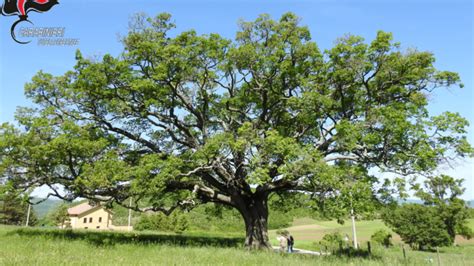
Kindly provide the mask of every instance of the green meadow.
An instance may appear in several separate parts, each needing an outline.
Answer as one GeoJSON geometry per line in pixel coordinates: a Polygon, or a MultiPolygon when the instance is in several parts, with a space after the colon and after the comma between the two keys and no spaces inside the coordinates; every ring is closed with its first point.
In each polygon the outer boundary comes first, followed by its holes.
{"type": "MultiPolygon", "coordinates": [[[[303,218],[301,219],[296,219],[293,223],[291,227],[287,228],[297,241],[297,246],[300,248],[314,250],[319,250],[319,245],[316,244],[318,243],[326,233],[339,232],[343,235],[348,235],[352,240],[352,229],[350,221],[348,220],[342,225],[334,221],[318,221],[307,218],[303,218]]],[[[368,221],[356,221],[357,237],[358,241],[361,246],[367,248],[367,241],[370,241],[370,236],[380,229],[383,229],[392,233],[393,237],[393,241],[396,246],[402,244],[400,237],[389,228],[380,220],[372,220],[368,221]]],[[[461,237],[456,237],[456,243],[460,245],[474,245],[474,239],[468,240],[461,237]]],[[[277,245],[276,234],[276,230],[271,230],[270,233],[272,243],[277,245]]],[[[469,219],[469,226],[474,229],[474,219],[469,219]]]]}
{"type": "MultiPolygon", "coordinates": [[[[190,232],[179,234],[152,232],[138,232],[71,231],[65,230],[0,226],[0,265],[434,265],[438,263],[438,255],[434,252],[411,251],[407,246],[405,260],[400,243],[396,236],[394,246],[388,249],[372,244],[372,255],[367,252],[366,242],[374,231],[385,226],[379,221],[357,221],[357,228],[362,249],[356,253],[340,253],[322,256],[291,254],[281,254],[270,251],[247,251],[242,246],[243,234],[237,233],[190,232]]],[[[296,248],[317,249],[316,244],[325,233],[337,231],[350,234],[350,223],[340,225],[332,221],[317,222],[310,219],[297,219],[289,229],[296,238],[296,248]]],[[[440,248],[439,259],[441,265],[474,265],[474,240],[462,240],[457,247],[440,248]]],[[[275,231],[270,231],[271,242],[276,245],[275,231]]],[[[474,220],[470,220],[470,224],[474,227],[474,220]]]]}

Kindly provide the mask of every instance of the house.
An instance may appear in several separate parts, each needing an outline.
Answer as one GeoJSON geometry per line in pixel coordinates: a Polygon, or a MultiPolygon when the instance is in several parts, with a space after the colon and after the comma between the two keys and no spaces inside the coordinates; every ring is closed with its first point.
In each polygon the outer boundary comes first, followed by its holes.
{"type": "Polygon", "coordinates": [[[68,209],[68,213],[70,221],[67,227],[74,229],[93,229],[97,230],[108,229],[113,229],[112,220],[113,216],[111,211],[105,208],[99,204],[93,205],[88,202],[83,203],[68,209]]]}

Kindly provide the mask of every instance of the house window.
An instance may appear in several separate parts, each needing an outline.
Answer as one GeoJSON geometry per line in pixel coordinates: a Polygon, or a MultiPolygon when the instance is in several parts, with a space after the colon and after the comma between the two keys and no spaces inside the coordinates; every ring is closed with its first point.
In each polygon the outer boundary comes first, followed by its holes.
{"type": "Polygon", "coordinates": [[[103,222],[102,221],[102,217],[99,217],[99,223],[103,222]]]}
{"type": "Polygon", "coordinates": [[[87,223],[87,218],[84,218],[83,221],[83,223],[87,223]]]}
{"type": "Polygon", "coordinates": [[[91,216],[89,219],[89,223],[92,223],[93,219],[91,216]]]}
{"type": "Polygon", "coordinates": [[[84,229],[88,229],[88,227],[84,227],[84,229]]]}
{"type": "Polygon", "coordinates": [[[100,229],[100,226],[97,226],[96,229],[100,229]]]}

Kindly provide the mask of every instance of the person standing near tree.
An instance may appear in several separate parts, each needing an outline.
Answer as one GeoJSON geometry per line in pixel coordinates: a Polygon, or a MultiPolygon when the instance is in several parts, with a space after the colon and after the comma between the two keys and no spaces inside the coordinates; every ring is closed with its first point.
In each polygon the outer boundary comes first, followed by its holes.
{"type": "Polygon", "coordinates": [[[277,236],[277,240],[279,241],[280,251],[280,252],[284,253],[287,248],[287,245],[288,241],[286,237],[282,234],[281,234],[277,236]]]}
{"type": "Polygon", "coordinates": [[[293,237],[289,232],[286,237],[287,237],[287,249],[288,253],[293,253],[294,239],[293,237]]]}

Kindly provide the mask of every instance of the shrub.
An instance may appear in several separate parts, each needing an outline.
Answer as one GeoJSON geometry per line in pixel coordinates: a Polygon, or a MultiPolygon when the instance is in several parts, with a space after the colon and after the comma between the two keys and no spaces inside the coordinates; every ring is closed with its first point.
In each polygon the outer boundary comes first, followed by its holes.
{"type": "Polygon", "coordinates": [[[134,227],[138,231],[150,230],[157,231],[164,231],[175,232],[180,233],[188,229],[189,224],[188,219],[184,214],[175,212],[171,215],[167,216],[161,213],[153,214],[146,214],[142,215],[140,219],[134,227]]]}
{"type": "Polygon", "coordinates": [[[186,213],[187,220],[193,222],[188,225],[190,230],[204,231],[223,232],[241,232],[242,228],[245,228],[244,222],[241,215],[237,210],[228,208],[224,206],[220,205],[208,204],[198,206],[188,213],[186,213]]]}
{"type": "Polygon", "coordinates": [[[379,229],[381,230],[377,230],[371,237],[371,240],[376,243],[380,244],[386,247],[390,247],[392,244],[391,240],[392,236],[392,234],[383,229],[379,229]]]}
{"type": "MultiPolygon", "coordinates": [[[[4,193],[0,191],[0,224],[15,225],[24,225],[26,221],[27,215],[28,205],[24,199],[20,194],[16,193],[4,193]]],[[[36,225],[38,221],[37,217],[33,208],[31,208],[30,213],[29,221],[29,225],[32,226],[36,225]]]]}
{"type": "Polygon", "coordinates": [[[447,231],[446,226],[437,213],[435,208],[417,204],[406,204],[396,208],[396,209],[384,213],[382,217],[385,223],[391,227],[393,231],[400,235],[403,241],[415,249],[431,249],[437,246],[448,246],[452,244],[452,240],[447,231]]]}
{"type": "Polygon", "coordinates": [[[344,242],[343,236],[338,232],[332,232],[334,233],[329,233],[323,236],[322,240],[318,243],[322,246],[335,248],[341,246],[344,242]]]}
{"type": "Polygon", "coordinates": [[[173,231],[177,233],[180,233],[188,229],[189,223],[187,216],[183,215],[179,215],[175,213],[170,217],[169,228],[173,231]]]}
{"type": "Polygon", "coordinates": [[[68,211],[69,205],[62,203],[54,208],[51,212],[48,213],[46,221],[46,224],[54,226],[65,226],[70,227],[70,219],[68,213],[68,211]]]}

